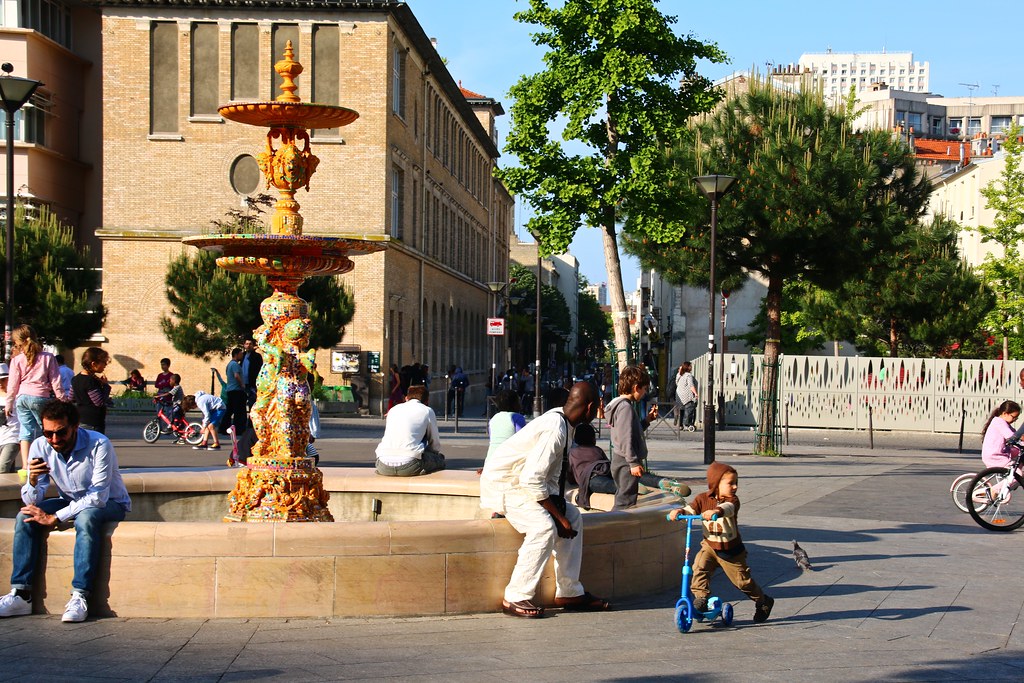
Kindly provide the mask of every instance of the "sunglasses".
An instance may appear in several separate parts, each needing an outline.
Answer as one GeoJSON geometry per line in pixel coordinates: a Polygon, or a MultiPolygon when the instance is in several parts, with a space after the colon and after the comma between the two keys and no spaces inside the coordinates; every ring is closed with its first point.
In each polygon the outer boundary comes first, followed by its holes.
{"type": "Polygon", "coordinates": [[[61,428],[56,430],[42,430],[42,434],[46,439],[50,439],[56,436],[58,438],[64,438],[68,433],[71,427],[69,426],[65,426],[61,428]]]}

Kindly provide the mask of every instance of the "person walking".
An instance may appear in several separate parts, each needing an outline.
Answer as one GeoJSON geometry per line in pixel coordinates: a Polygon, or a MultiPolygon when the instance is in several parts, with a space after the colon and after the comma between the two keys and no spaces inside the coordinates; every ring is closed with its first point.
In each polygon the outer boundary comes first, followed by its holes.
{"type": "Polygon", "coordinates": [[[678,371],[676,381],[676,397],[679,407],[679,415],[677,421],[677,426],[686,431],[695,431],[694,427],[698,397],[697,384],[692,371],[692,363],[683,361],[678,371]]]}
{"type": "Polygon", "coordinates": [[[16,412],[20,428],[19,441],[23,469],[28,469],[28,455],[31,442],[42,433],[41,412],[42,406],[53,396],[63,401],[68,399],[61,382],[58,366],[54,355],[44,351],[34,329],[26,323],[13,330],[12,336],[14,347],[10,368],[9,388],[7,396],[6,411],[8,417],[16,412]]]}

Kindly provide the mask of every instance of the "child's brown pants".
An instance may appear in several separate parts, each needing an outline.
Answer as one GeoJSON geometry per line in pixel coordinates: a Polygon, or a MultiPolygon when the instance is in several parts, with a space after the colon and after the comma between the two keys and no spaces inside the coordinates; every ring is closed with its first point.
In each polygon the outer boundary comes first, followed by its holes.
{"type": "Polygon", "coordinates": [[[693,562],[693,575],[691,581],[691,590],[695,598],[707,598],[710,593],[710,581],[716,569],[720,567],[732,583],[752,600],[757,601],[763,597],[764,593],[760,586],[754,581],[746,561],[748,552],[745,550],[731,557],[720,556],[703,542],[693,562]]]}

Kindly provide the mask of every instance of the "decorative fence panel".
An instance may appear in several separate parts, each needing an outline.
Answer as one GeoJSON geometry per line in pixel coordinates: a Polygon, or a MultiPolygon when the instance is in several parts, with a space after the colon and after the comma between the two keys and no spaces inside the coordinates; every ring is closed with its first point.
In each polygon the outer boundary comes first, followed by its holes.
{"type": "MultiPolygon", "coordinates": [[[[993,407],[1002,400],[1011,399],[1024,402],[1021,374],[1024,361],[857,357],[783,356],[780,360],[779,397],[779,424],[795,427],[867,429],[870,421],[876,429],[908,431],[959,432],[962,415],[967,433],[977,432],[993,407]]],[[[715,392],[724,391],[726,420],[729,425],[755,426],[758,418],[758,398],[763,370],[760,355],[736,354],[715,354],[715,392]],[[720,372],[723,359],[725,371],[724,384],[720,372]]],[[[708,354],[692,361],[702,398],[706,388],[708,354]]]]}

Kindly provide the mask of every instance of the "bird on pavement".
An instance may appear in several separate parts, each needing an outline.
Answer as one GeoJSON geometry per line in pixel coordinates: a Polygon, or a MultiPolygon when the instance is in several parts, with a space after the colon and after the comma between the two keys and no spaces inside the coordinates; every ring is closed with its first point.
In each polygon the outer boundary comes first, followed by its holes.
{"type": "Polygon", "coordinates": [[[793,542],[793,556],[796,563],[803,571],[811,571],[812,567],[807,554],[795,539],[793,542]]]}

